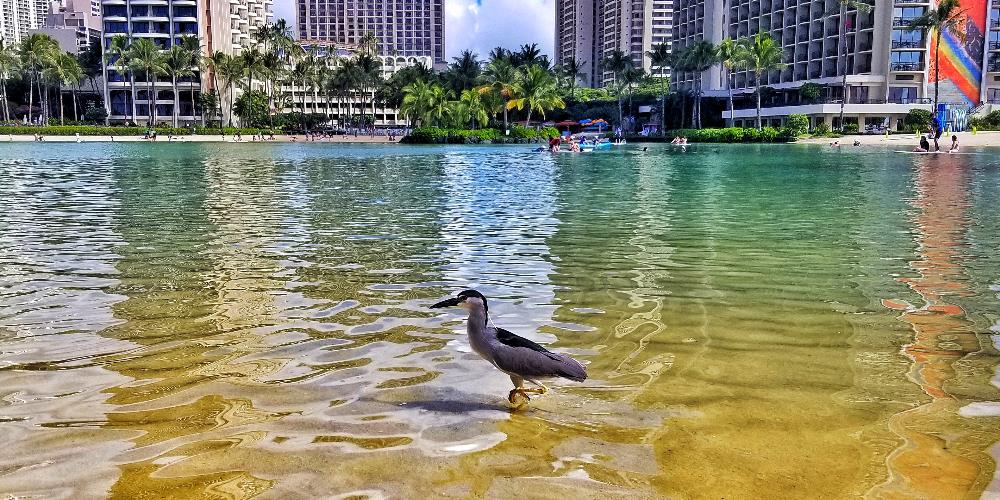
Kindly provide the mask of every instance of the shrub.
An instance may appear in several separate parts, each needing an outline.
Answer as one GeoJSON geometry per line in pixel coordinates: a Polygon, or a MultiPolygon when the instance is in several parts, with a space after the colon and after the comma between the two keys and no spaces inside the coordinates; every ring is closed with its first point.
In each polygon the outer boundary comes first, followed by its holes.
{"type": "MultiPolygon", "coordinates": [[[[25,126],[6,126],[0,127],[0,134],[28,135],[39,134],[46,136],[71,136],[78,133],[82,136],[102,136],[106,135],[123,136],[144,136],[150,127],[135,127],[113,126],[109,127],[86,125],[67,125],[65,126],[47,126],[43,127],[25,126]]],[[[192,134],[192,128],[154,127],[159,136],[176,135],[188,135],[192,134]]],[[[246,135],[273,133],[266,129],[244,128],[224,128],[225,135],[236,135],[237,133],[246,135]]],[[[219,128],[204,128],[196,127],[193,132],[198,135],[219,135],[219,128]]]]}
{"type": "Polygon", "coordinates": [[[787,142],[793,139],[786,129],[777,129],[770,127],[764,127],[763,129],[730,127],[732,128],[708,129],[687,129],[670,131],[668,136],[672,137],[679,136],[687,137],[690,142],[715,143],[737,143],[760,142],[787,142]]]}
{"type": "Polygon", "coordinates": [[[824,121],[818,123],[812,130],[812,135],[825,135],[830,133],[831,129],[827,123],[824,121]]]}
{"type": "Polygon", "coordinates": [[[974,127],[979,130],[1000,130],[1000,110],[995,110],[981,118],[977,117],[971,118],[969,122],[970,127],[974,127]]]}
{"type": "Polygon", "coordinates": [[[847,123],[842,126],[841,132],[845,134],[855,134],[859,133],[859,125],[856,123],[847,123]]]}
{"type": "Polygon", "coordinates": [[[933,115],[930,111],[922,109],[911,109],[904,119],[904,124],[907,130],[913,132],[923,132],[931,128],[933,121],[933,115]]]}
{"type": "Polygon", "coordinates": [[[802,85],[799,89],[799,94],[802,101],[809,103],[814,103],[820,99],[822,92],[822,85],[810,82],[802,85]]]}
{"type": "Polygon", "coordinates": [[[240,119],[240,123],[253,127],[265,127],[268,122],[268,98],[262,91],[256,90],[243,93],[235,102],[234,107],[234,112],[240,119]]]}
{"type": "Polygon", "coordinates": [[[806,134],[809,128],[809,121],[807,115],[797,114],[793,114],[788,117],[785,127],[787,134],[793,137],[797,137],[806,134]]]}

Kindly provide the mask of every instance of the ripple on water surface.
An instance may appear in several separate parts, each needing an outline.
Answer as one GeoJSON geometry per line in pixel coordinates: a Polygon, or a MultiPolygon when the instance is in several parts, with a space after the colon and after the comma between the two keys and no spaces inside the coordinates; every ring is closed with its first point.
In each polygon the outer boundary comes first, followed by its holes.
{"type": "Polygon", "coordinates": [[[50,145],[20,144],[0,146],[0,420],[7,452],[0,457],[0,492],[57,497],[138,497],[504,496],[533,492],[578,497],[766,497],[841,498],[859,495],[954,498],[1000,491],[992,449],[1000,437],[996,325],[1000,324],[1000,218],[993,204],[1000,194],[1000,163],[989,153],[940,158],[795,146],[694,146],[684,151],[624,147],[605,154],[541,156],[525,148],[278,145],[118,144],[50,145]],[[505,401],[510,381],[470,351],[460,315],[425,308],[440,297],[472,286],[487,294],[495,323],[586,361],[592,379],[582,384],[557,383],[554,391],[513,414],[505,401]]]}

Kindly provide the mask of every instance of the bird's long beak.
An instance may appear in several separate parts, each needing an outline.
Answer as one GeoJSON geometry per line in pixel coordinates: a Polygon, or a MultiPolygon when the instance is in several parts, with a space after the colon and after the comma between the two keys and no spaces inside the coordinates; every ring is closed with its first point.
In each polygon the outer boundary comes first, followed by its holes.
{"type": "Polygon", "coordinates": [[[439,308],[454,307],[459,305],[463,301],[459,298],[451,298],[434,304],[429,307],[433,309],[439,308]]]}

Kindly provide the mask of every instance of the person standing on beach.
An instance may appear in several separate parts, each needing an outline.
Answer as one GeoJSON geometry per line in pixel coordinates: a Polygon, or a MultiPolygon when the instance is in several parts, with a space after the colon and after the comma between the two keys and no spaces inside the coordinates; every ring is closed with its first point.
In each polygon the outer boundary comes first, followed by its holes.
{"type": "Polygon", "coordinates": [[[940,151],[939,140],[943,133],[941,125],[936,120],[933,131],[933,139],[934,143],[935,151],[940,151]]]}

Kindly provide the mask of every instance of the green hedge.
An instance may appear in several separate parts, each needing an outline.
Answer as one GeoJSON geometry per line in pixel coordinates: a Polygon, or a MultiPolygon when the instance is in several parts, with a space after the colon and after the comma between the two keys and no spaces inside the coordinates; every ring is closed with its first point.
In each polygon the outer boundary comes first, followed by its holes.
{"type": "MultiPolygon", "coordinates": [[[[123,136],[142,136],[146,134],[148,127],[109,127],[99,126],[67,125],[61,126],[31,127],[27,126],[0,126],[0,135],[12,134],[17,135],[27,135],[40,134],[44,136],[72,136],[78,133],[82,136],[104,136],[108,135],[123,136]]],[[[266,134],[272,133],[267,130],[244,128],[224,128],[225,135],[234,135],[238,133],[243,135],[266,134]]],[[[188,128],[156,127],[156,131],[159,136],[176,135],[190,135],[192,131],[188,128]]],[[[198,135],[219,135],[219,128],[205,128],[197,127],[194,133],[198,135]]],[[[281,133],[279,130],[274,133],[281,133]]]]}
{"type": "Polygon", "coordinates": [[[788,129],[778,129],[770,127],[765,127],[760,130],[753,128],[746,128],[733,127],[729,128],[709,129],[684,129],[670,131],[667,135],[671,137],[683,136],[687,138],[690,143],[752,143],[756,142],[773,143],[788,142],[794,139],[794,135],[788,129]]]}
{"type": "Polygon", "coordinates": [[[995,110],[981,118],[977,117],[970,118],[969,122],[970,128],[974,127],[978,130],[1000,130],[1000,110],[995,110]]]}
{"type": "Polygon", "coordinates": [[[493,128],[472,130],[462,129],[450,129],[435,127],[424,127],[415,129],[408,136],[403,138],[402,142],[412,144],[470,144],[520,142],[559,137],[559,131],[551,127],[538,129],[513,126],[509,135],[498,129],[493,128]]]}

